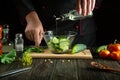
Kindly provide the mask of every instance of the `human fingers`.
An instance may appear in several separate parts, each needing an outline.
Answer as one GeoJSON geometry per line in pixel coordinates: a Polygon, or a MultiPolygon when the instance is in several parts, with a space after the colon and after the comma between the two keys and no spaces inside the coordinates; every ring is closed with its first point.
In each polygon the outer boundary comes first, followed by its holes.
{"type": "Polygon", "coordinates": [[[41,42],[43,37],[42,32],[43,31],[36,31],[36,33],[34,35],[35,46],[38,47],[39,47],[39,46],[41,42]]]}
{"type": "Polygon", "coordinates": [[[91,10],[93,11],[95,7],[96,0],[91,0],[91,10]]]}
{"type": "Polygon", "coordinates": [[[28,39],[31,41],[35,40],[34,39],[34,35],[31,31],[25,30],[25,35],[27,38],[28,39]]]}
{"type": "Polygon", "coordinates": [[[87,0],[82,0],[82,15],[85,16],[86,16],[87,12],[87,0]]]}
{"type": "Polygon", "coordinates": [[[92,1],[91,0],[87,0],[87,16],[92,10],[91,4],[92,6],[92,1]]]}
{"type": "Polygon", "coordinates": [[[76,5],[76,9],[79,14],[83,13],[82,12],[81,4],[81,0],[77,0],[76,5]]]}

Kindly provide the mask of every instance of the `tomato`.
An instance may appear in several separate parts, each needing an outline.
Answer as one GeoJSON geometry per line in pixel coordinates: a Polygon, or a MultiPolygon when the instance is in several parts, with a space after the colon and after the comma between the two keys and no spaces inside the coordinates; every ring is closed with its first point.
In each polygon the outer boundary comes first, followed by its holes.
{"type": "Polygon", "coordinates": [[[0,40],[0,56],[2,53],[2,42],[0,40]]]}
{"type": "Polygon", "coordinates": [[[115,60],[120,60],[120,51],[113,51],[111,54],[111,58],[115,60]]]}
{"type": "Polygon", "coordinates": [[[118,43],[114,44],[109,44],[107,47],[107,49],[111,52],[116,51],[120,51],[120,44],[118,43]]]}
{"type": "Polygon", "coordinates": [[[2,25],[0,25],[0,39],[2,39],[2,25]]]}
{"type": "Polygon", "coordinates": [[[101,56],[99,57],[106,58],[110,57],[110,51],[108,50],[101,50],[99,54],[101,56]]]}

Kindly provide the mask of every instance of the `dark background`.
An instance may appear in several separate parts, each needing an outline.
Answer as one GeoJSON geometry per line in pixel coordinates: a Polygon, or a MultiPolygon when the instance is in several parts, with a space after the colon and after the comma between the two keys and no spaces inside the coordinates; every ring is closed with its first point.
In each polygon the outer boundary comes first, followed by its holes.
{"type": "MultiPolygon", "coordinates": [[[[94,10],[94,16],[96,23],[98,27],[97,34],[97,44],[100,45],[104,44],[113,43],[115,39],[116,39],[120,40],[120,31],[119,26],[120,28],[119,16],[120,18],[119,6],[120,4],[117,2],[112,1],[114,0],[103,0],[103,1],[100,7],[98,8],[100,9],[94,10]]],[[[14,41],[15,35],[17,33],[23,33],[24,39],[25,39],[25,43],[27,44],[31,43],[31,42],[27,40],[24,34],[24,30],[25,28],[20,23],[19,16],[14,5],[11,1],[12,0],[0,0],[0,23],[1,25],[5,24],[9,24],[10,26],[10,31],[9,38],[14,41]]],[[[117,1],[119,0],[115,0],[117,1]]]]}
{"type": "Polygon", "coordinates": [[[97,11],[96,11],[95,15],[95,19],[98,26],[97,37],[98,46],[99,45],[104,44],[113,43],[115,39],[120,40],[120,27],[119,29],[120,25],[120,19],[119,21],[120,17],[120,11],[119,6],[120,8],[119,4],[120,5],[118,1],[114,2],[116,1],[110,0],[103,0],[103,1],[99,10],[97,11]]]}
{"type": "Polygon", "coordinates": [[[9,24],[10,28],[9,35],[10,40],[14,42],[16,32],[17,33],[22,33],[23,35],[24,41],[25,39],[25,44],[34,44],[34,43],[28,40],[27,39],[25,36],[24,32],[25,26],[21,25],[19,16],[15,7],[14,3],[10,0],[0,0],[0,23],[1,25],[8,24],[9,24]]]}

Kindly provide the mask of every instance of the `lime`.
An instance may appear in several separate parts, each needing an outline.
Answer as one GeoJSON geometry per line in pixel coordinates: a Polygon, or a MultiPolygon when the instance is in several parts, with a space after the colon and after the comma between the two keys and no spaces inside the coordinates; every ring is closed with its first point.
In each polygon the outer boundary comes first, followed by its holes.
{"type": "Polygon", "coordinates": [[[75,44],[72,49],[71,52],[73,54],[81,51],[86,49],[87,47],[87,45],[83,44],[75,44]]]}

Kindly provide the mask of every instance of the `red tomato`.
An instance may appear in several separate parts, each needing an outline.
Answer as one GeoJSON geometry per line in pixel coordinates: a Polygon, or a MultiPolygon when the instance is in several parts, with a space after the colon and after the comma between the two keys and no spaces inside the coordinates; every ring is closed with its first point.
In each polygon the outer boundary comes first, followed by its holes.
{"type": "Polygon", "coordinates": [[[106,58],[110,57],[110,51],[108,50],[101,50],[99,54],[101,56],[99,57],[106,58]]]}
{"type": "Polygon", "coordinates": [[[0,25],[0,39],[2,39],[2,25],[0,25]]]}
{"type": "Polygon", "coordinates": [[[0,40],[0,56],[2,53],[2,42],[0,40]]]}
{"type": "Polygon", "coordinates": [[[111,52],[116,51],[120,51],[120,44],[118,43],[114,44],[109,44],[107,47],[107,49],[111,52]]]}
{"type": "Polygon", "coordinates": [[[120,60],[120,51],[113,51],[111,54],[111,58],[115,60],[120,60]]]}

